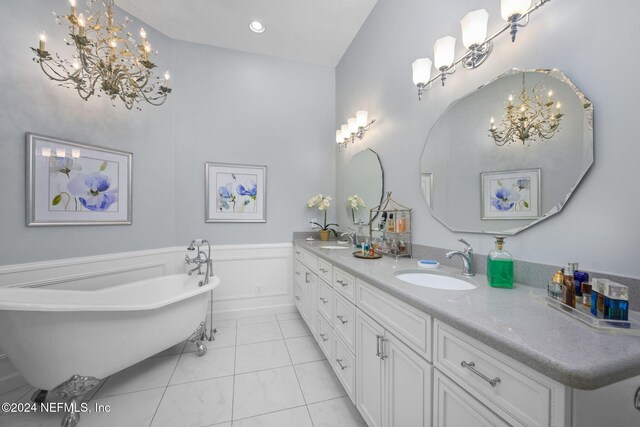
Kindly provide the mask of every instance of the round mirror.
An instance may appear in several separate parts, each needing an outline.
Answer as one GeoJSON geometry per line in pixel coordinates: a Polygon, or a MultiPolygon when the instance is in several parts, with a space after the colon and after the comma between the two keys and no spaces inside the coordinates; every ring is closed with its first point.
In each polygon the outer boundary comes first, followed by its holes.
{"type": "Polygon", "coordinates": [[[593,105],[564,74],[557,70],[511,70],[482,87],[452,103],[431,129],[421,159],[421,186],[432,215],[453,231],[498,234],[515,234],[559,212],[593,163],[593,105]]]}
{"type": "Polygon", "coordinates": [[[370,220],[370,209],[380,204],[382,200],[384,183],[382,166],[377,153],[370,149],[366,149],[354,155],[348,164],[345,181],[345,204],[347,212],[354,224],[368,224],[370,220]],[[352,205],[349,199],[356,195],[362,200],[364,207],[360,204],[356,203],[356,208],[352,208],[352,205]]]}

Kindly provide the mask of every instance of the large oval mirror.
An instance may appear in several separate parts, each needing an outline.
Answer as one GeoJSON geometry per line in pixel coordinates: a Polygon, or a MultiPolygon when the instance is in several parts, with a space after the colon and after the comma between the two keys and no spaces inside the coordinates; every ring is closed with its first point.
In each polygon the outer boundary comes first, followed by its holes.
{"type": "Polygon", "coordinates": [[[383,196],[384,179],[382,167],[377,153],[370,149],[366,149],[354,155],[349,162],[347,168],[345,182],[345,204],[347,212],[354,224],[368,224],[370,220],[369,216],[370,214],[369,209],[380,204],[383,196]],[[348,198],[355,196],[356,194],[364,203],[364,207],[359,204],[353,209],[348,198]]]}
{"type": "Polygon", "coordinates": [[[453,231],[496,234],[515,234],[559,212],[593,163],[593,105],[564,74],[557,70],[511,70],[482,87],[452,103],[431,129],[421,159],[421,186],[432,215],[453,231]]]}

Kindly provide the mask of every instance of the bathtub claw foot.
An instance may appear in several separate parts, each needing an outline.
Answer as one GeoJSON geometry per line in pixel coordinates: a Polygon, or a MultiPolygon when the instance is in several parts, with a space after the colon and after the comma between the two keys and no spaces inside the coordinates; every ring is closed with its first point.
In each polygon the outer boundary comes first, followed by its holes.
{"type": "Polygon", "coordinates": [[[201,342],[206,340],[206,326],[203,321],[187,341],[195,343],[198,356],[203,356],[207,351],[207,347],[201,342]]]}
{"type": "Polygon", "coordinates": [[[79,410],[81,406],[81,400],[84,395],[100,383],[99,379],[92,377],[87,377],[78,375],[74,375],[70,379],[56,387],[53,391],[54,394],[64,399],[68,399],[69,411],[65,414],[60,427],[76,427],[80,419],[80,415],[79,410]]]}

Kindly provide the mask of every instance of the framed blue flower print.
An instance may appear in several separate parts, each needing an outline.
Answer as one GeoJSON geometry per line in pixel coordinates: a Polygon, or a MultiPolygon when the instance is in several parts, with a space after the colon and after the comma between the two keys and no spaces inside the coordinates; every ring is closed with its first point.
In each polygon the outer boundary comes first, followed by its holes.
{"type": "Polygon", "coordinates": [[[132,224],[132,153],[88,145],[32,133],[26,133],[27,153],[27,195],[26,200],[27,226],[111,225],[132,224]]]}
{"type": "Polygon", "coordinates": [[[540,217],[541,203],[541,168],[522,170],[494,172],[487,172],[481,173],[481,190],[482,220],[507,219],[536,219],[540,217]]]}
{"type": "Polygon", "coordinates": [[[206,162],[205,167],[205,222],[266,222],[266,166],[217,163],[206,162]]]}

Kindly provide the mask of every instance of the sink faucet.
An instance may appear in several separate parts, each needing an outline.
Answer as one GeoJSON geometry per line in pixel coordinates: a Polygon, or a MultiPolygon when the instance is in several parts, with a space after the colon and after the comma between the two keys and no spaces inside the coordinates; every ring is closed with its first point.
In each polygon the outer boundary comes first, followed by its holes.
{"type": "Polygon", "coordinates": [[[196,257],[190,258],[188,254],[184,257],[187,264],[193,264],[196,266],[188,271],[188,275],[192,275],[195,271],[198,275],[202,275],[201,268],[202,264],[206,264],[206,268],[203,280],[199,282],[199,287],[209,284],[209,277],[213,277],[213,269],[211,255],[211,248],[209,243],[207,240],[197,239],[192,241],[187,249],[189,251],[196,251],[196,257]],[[208,248],[208,252],[205,254],[200,248],[206,244],[208,248]]]}
{"type": "Polygon", "coordinates": [[[350,232],[345,232],[341,234],[341,237],[347,236],[350,240],[353,245],[356,246],[357,246],[357,231],[349,227],[347,228],[352,231],[350,232]]]}
{"type": "Polygon", "coordinates": [[[463,268],[462,275],[469,277],[475,275],[473,263],[473,249],[470,244],[466,241],[461,238],[457,240],[462,243],[466,246],[464,251],[451,251],[446,254],[446,257],[450,259],[450,258],[457,255],[463,258],[463,268]]]}

